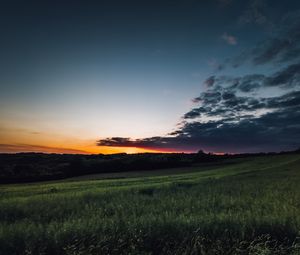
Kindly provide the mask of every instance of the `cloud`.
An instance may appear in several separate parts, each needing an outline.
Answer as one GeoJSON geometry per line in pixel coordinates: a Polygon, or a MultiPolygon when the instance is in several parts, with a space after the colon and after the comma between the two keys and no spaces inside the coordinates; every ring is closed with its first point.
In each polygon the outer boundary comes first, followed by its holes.
{"type": "MultiPolygon", "coordinates": [[[[281,96],[276,97],[264,98],[258,98],[246,96],[237,96],[232,92],[224,91],[222,94],[222,98],[217,104],[210,100],[211,103],[201,103],[201,106],[193,109],[185,114],[184,114],[183,118],[187,120],[190,119],[194,119],[200,117],[204,118],[213,117],[217,117],[226,118],[233,117],[240,118],[244,116],[244,115],[249,118],[249,112],[253,117],[257,112],[259,110],[264,110],[264,111],[277,109],[276,110],[293,106],[300,106],[300,91],[295,91],[287,93],[281,96]]],[[[206,94],[203,94],[202,97],[206,97],[206,94]]]]}
{"type": "Polygon", "coordinates": [[[251,23],[259,25],[271,25],[271,23],[267,15],[269,9],[264,0],[254,0],[253,1],[249,1],[249,5],[239,18],[239,23],[242,24],[247,24],[251,23]]]}
{"type": "Polygon", "coordinates": [[[292,64],[280,70],[270,77],[266,79],[265,84],[267,86],[273,86],[290,87],[294,87],[299,86],[300,82],[300,63],[296,63],[298,64],[292,64]]]}
{"type": "Polygon", "coordinates": [[[273,38],[266,41],[260,45],[253,49],[252,53],[253,55],[253,64],[264,64],[275,60],[278,62],[284,62],[291,61],[300,57],[300,47],[299,43],[300,39],[300,22],[296,26],[291,28],[286,32],[273,38]]]}
{"type": "MultiPolygon", "coordinates": [[[[187,123],[178,131],[171,133],[175,136],[155,137],[144,139],[130,140],[130,147],[136,147],[161,150],[169,149],[180,151],[196,151],[201,148],[207,151],[221,151],[237,153],[238,152],[276,151],[291,149],[296,148],[300,145],[300,107],[298,106],[265,114],[260,117],[246,118],[236,122],[229,118],[217,121],[210,121],[206,123],[195,122],[187,123]]],[[[128,146],[128,143],[122,143],[122,140],[109,139],[105,139],[105,146],[128,146]]],[[[103,145],[103,140],[99,140],[99,145],[103,145]]]]}
{"type": "Polygon", "coordinates": [[[233,36],[226,33],[225,32],[222,36],[222,39],[230,45],[235,45],[237,44],[237,40],[236,37],[233,36]]]}
{"type": "Polygon", "coordinates": [[[176,130],[165,136],[152,137],[141,139],[135,139],[116,137],[101,139],[96,143],[100,146],[134,147],[162,151],[184,151],[188,152],[203,149],[207,151],[244,152],[271,151],[279,151],[283,150],[294,149],[300,146],[300,81],[299,76],[300,64],[291,64],[272,74],[268,75],[256,74],[242,76],[238,77],[222,76],[209,76],[205,82],[207,90],[203,92],[197,97],[193,99],[195,107],[183,115],[181,123],[176,130]],[[256,96],[254,92],[274,86],[281,88],[281,95],[260,97],[256,96]]]}
{"type": "Polygon", "coordinates": [[[277,87],[283,89],[288,89],[300,87],[300,62],[298,63],[294,63],[281,68],[272,74],[268,75],[260,74],[249,74],[242,76],[235,77],[233,76],[227,76],[223,75],[219,76],[214,75],[207,78],[204,82],[204,87],[208,89],[205,93],[200,96],[193,99],[192,101],[195,103],[205,100],[214,100],[212,97],[216,94],[217,96],[220,91],[225,89],[233,91],[239,91],[245,93],[254,92],[260,89],[264,88],[273,87],[277,87]]]}
{"type": "Polygon", "coordinates": [[[281,64],[289,62],[299,61],[300,55],[300,11],[295,11],[285,15],[275,24],[271,34],[268,38],[258,43],[251,49],[245,50],[240,54],[226,61],[222,66],[224,67],[230,65],[235,68],[239,67],[246,62],[249,62],[255,65],[276,64],[281,64]]]}
{"type": "MultiPolygon", "coordinates": [[[[225,65],[229,63],[237,69],[248,60],[253,66],[266,65],[273,68],[260,68],[268,72],[241,75],[240,71],[238,76],[228,75],[211,75],[202,83],[205,90],[192,100],[195,106],[183,115],[179,124],[174,131],[164,136],[150,137],[142,139],[134,139],[117,137],[100,139],[97,145],[135,147],[160,150],[195,151],[200,149],[217,152],[243,152],[276,151],[295,149],[300,147],[300,15],[298,11],[285,15],[281,20],[276,33],[262,43],[242,52],[238,57],[230,59],[225,65]]],[[[271,26],[266,12],[266,7],[263,1],[252,1],[251,6],[242,16],[243,22],[271,26]]],[[[233,45],[237,43],[236,38],[225,33],[222,38],[229,44],[233,45]]]]}
{"type": "Polygon", "coordinates": [[[277,37],[271,38],[273,39],[266,41],[263,45],[261,53],[258,46],[258,54],[254,60],[255,63],[265,63],[271,60],[275,59],[279,62],[285,62],[294,60],[299,59],[300,55],[300,10],[292,12],[285,15],[282,19],[278,29],[277,37]]]}
{"type": "Polygon", "coordinates": [[[300,107],[298,106],[289,107],[284,109],[279,109],[275,111],[264,114],[262,116],[249,118],[248,116],[239,120],[236,118],[226,118],[216,121],[211,121],[207,123],[195,122],[188,123],[182,128],[181,132],[199,143],[199,147],[208,148],[212,147],[218,150],[224,149],[226,150],[245,151],[252,149],[259,150],[278,150],[299,146],[300,142],[300,107]]]}
{"type": "Polygon", "coordinates": [[[214,85],[215,81],[215,76],[210,76],[210,77],[206,79],[204,83],[206,86],[207,87],[212,87],[214,85]]]}
{"type": "Polygon", "coordinates": [[[0,144],[0,153],[9,153],[28,152],[36,152],[51,153],[55,153],[78,154],[88,154],[88,152],[81,150],[79,150],[67,148],[53,147],[36,145],[24,144],[0,144]]]}
{"type": "Polygon", "coordinates": [[[176,148],[171,147],[167,137],[162,137],[156,136],[158,137],[153,137],[141,139],[135,139],[120,137],[114,137],[101,139],[96,142],[97,145],[100,146],[122,147],[133,147],[152,150],[163,151],[176,151],[176,148]]]}
{"type": "Polygon", "coordinates": [[[280,97],[276,97],[270,98],[265,100],[266,106],[268,108],[276,108],[280,109],[283,108],[300,106],[300,91],[295,91],[286,94],[280,97]]]}
{"type": "MultiPolygon", "coordinates": [[[[222,151],[235,153],[240,152],[277,151],[293,149],[300,147],[300,90],[287,92],[279,96],[271,97],[255,97],[247,94],[243,96],[238,95],[239,91],[238,86],[234,89],[231,87],[224,88],[219,85],[202,93],[194,102],[199,105],[188,112],[184,114],[182,123],[176,130],[165,136],[152,137],[141,139],[134,139],[118,137],[100,139],[97,144],[101,146],[134,147],[162,151],[184,151],[188,152],[203,149],[207,151],[222,151]]],[[[261,79],[262,77],[253,75],[241,80],[254,79],[261,79]]]]}
{"type": "Polygon", "coordinates": [[[222,71],[224,68],[224,64],[221,63],[217,60],[213,58],[208,61],[208,65],[215,71],[222,71]]]}

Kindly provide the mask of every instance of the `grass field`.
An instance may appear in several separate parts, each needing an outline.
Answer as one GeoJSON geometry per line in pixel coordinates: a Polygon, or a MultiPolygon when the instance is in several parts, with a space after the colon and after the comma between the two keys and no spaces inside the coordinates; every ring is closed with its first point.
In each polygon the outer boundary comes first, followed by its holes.
{"type": "Polygon", "coordinates": [[[177,169],[173,175],[171,170],[143,172],[139,174],[127,173],[131,178],[115,175],[105,177],[114,179],[100,180],[101,176],[91,176],[56,182],[0,186],[0,254],[6,255],[15,254],[300,254],[300,154],[237,159],[229,164],[200,167],[177,169]]]}

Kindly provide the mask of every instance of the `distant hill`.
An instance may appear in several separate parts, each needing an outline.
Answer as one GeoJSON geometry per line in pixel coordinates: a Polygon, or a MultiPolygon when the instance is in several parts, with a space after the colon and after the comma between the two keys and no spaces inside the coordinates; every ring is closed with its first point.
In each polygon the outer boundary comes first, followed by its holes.
{"type": "Polygon", "coordinates": [[[217,155],[210,153],[205,153],[201,150],[197,153],[188,154],[182,153],[150,153],[128,154],[124,153],[107,155],[100,154],[96,155],[68,154],[23,153],[11,154],[0,154],[0,183],[10,183],[27,182],[59,179],[90,174],[134,171],[163,169],[181,167],[188,167],[196,164],[221,162],[228,159],[281,154],[299,153],[300,149],[292,152],[271,153],[239,154],[232,155],[228,154],[222,155],[217,155]]]}

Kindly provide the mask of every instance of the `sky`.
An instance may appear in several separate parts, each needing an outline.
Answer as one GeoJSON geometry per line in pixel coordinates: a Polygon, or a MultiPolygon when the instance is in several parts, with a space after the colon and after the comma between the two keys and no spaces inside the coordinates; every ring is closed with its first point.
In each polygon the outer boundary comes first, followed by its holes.
{"type": "Polygon", "coordinates": [[[68,1],[64,0],[40,1],[3,0],[0,5],[0,152],[94,153],[179,152],[194,152],[201,149],[207,152],[230,153],[292,150],[300,147],[300,3],[296,0],[277,1],[255,0],[184,0],[154,0],[68,1]]]}

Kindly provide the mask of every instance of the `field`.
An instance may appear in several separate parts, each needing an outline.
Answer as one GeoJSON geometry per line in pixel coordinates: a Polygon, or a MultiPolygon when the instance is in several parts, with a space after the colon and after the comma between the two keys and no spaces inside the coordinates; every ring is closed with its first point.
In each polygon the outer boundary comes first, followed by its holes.
{"type": "Polygon", "coordinates": [[[146,171],[139,174],[128,172],[129,179],[116,175],[82,177],[56,182],[7,185],[0,185],[0,255],[17,254],[300,254],[300,154],[292,154],[236,159],[232,160],[226,164],[222,164],[188,169],[146,171]],[[105,177],[114,179],[100,179],[105,177]]]}

